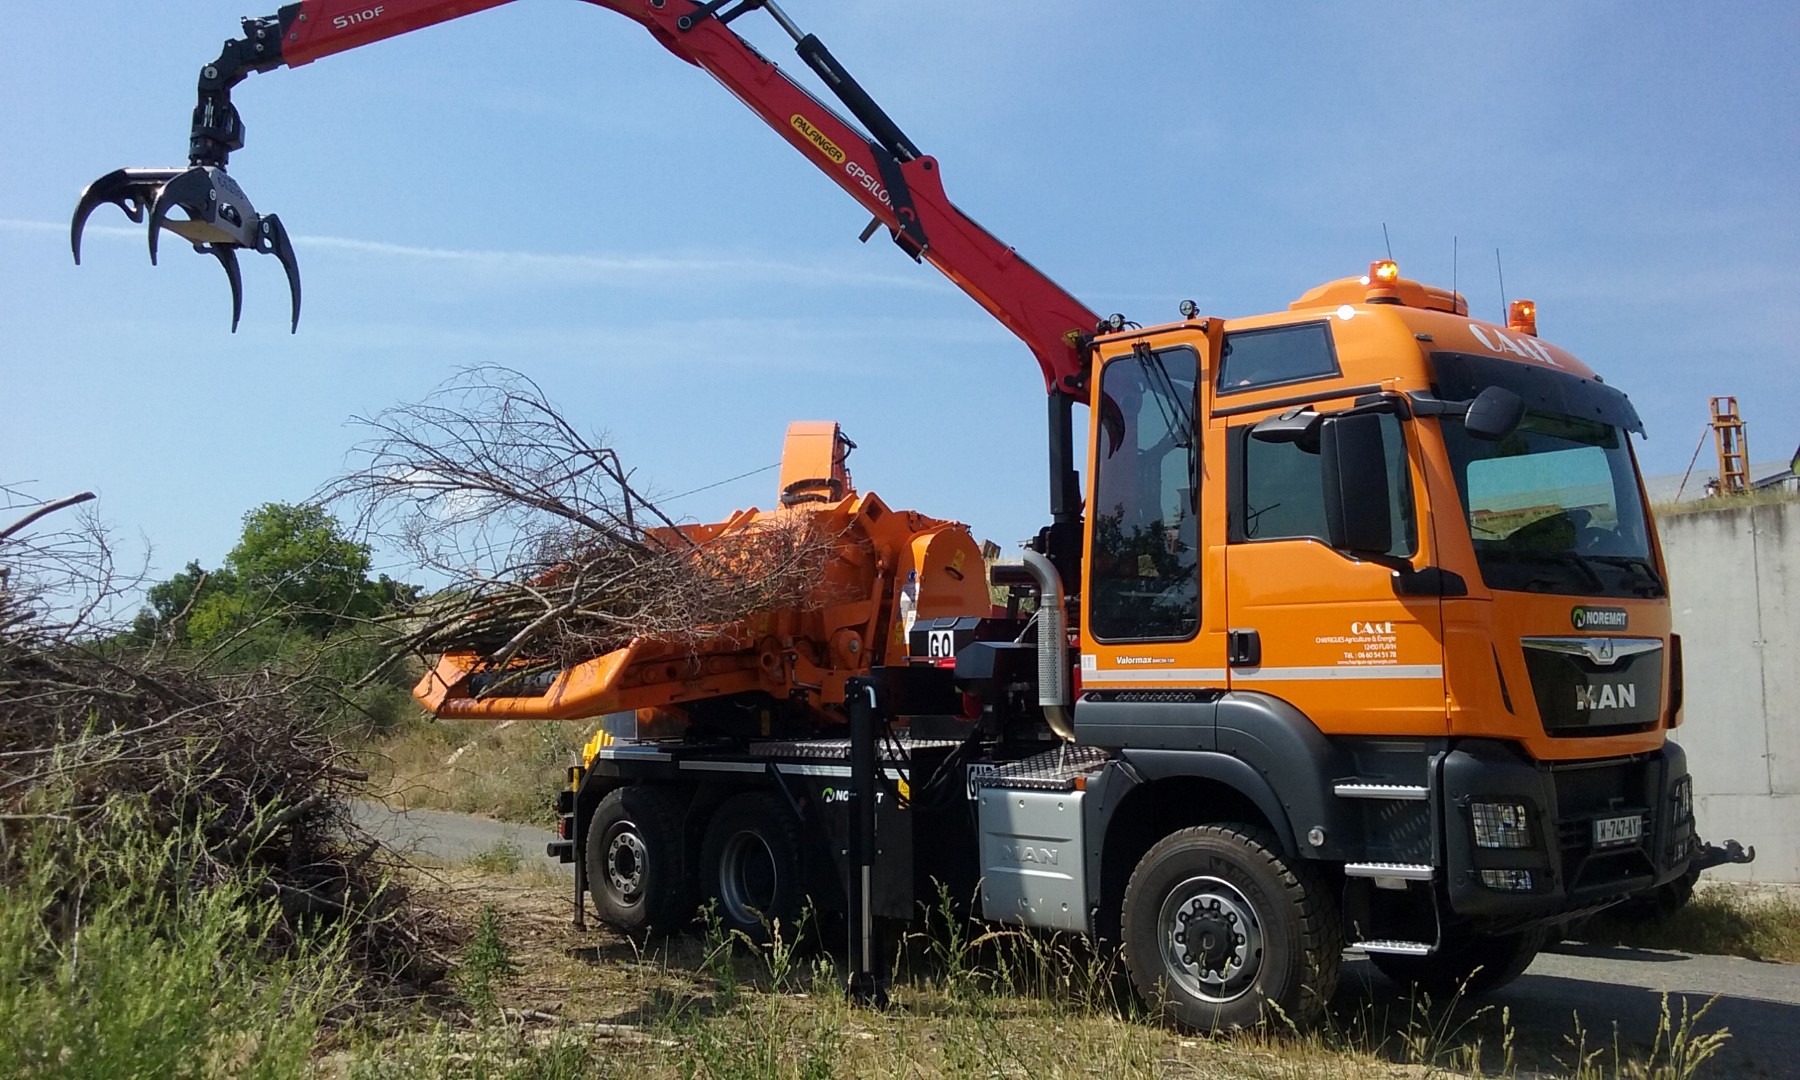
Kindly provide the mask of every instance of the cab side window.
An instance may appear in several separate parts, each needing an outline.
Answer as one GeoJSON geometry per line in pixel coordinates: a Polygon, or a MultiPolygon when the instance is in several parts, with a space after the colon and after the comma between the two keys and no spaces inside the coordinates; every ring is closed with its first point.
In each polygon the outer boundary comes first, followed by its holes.
{"type": "Polygon", "coordinates": [[[1329,327],[1326,323],[1316,322],[1255,330],[1235,331],[1225,335],[1217,388],[1221,395],[1273,386],[1338,376],[1339,368],[1329,327]]]}
{"type": "Polygon", "coordinates": [[[1181,640],[1196,634],[1199,616],[1197,517],[1199,472],[1194,421],[1199,363],[1196,351],[1183,347],[1152,351],[1147,348],[1111,361],[1103,368],[1094,421],[1098,429],[1093,504],[1090,508],[1089,626],[1098,640],[1181,640]]]}
{"type": "MultiPolygon", "coordinates": [[[[1292,442],[1265,442],[1250,437],[1250,424],[1233,429],[1228,442],[1228,468],[1230,479],[1228,541],[1241,542],[1309,538],[1328,544],[1320,455],[1292,442]]],[[[1404,432],[1399,418],[1383,414],[1381,421],[1391,508],[1391,526],[1394,543],[1388,555],[1408,558],[1416,551],[1416,531],[1404,432]]]]}

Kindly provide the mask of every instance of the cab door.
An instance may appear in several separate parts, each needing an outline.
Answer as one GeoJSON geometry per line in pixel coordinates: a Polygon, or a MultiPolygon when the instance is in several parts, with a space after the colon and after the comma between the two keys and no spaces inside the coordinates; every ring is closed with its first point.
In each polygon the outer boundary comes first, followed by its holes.
{"type": "Polygon", "coordinates": [[[1212,345],[1204,326],[1194,326],[1187,334],[1113,346],[1101,354],[1091,417],[1081,644],[1082,701],[1075,720],[1084,743],[1197,748],[1211,744],[1210,710],[1192,707],[1209,703],[1226,688],[1223,554],[1223,487],[1205,464],[1219,459],[1202,441],[1214,435],[1200,420],[1209,401],[1212,345]]]}
{"type": "MultiPolygon", "coordinates": [[[[1269,694],[1296,707],[1328,734],[1443,735],[1447,730],[1443,665],[1441,602],[1433,576],[1412,573],[1433,564],[1419,523],[1428,520],[1417,496],[1423,487],[1418,447],[1398,413],[1363,413],[1328,436],[1356,429],[1360,457],[1336,455],[1317,438],[1266,442],[1251,433],[1262,412],[1227,416],[1222,422],[1227,474],[1227,565],[1232,690],[1269,694]],[[1331,546],[1327,484],[1341,481],[1327,459],[1367,476],[1377,470],[1386,476],[1388,522],[1386,551],[1347,552],[1331,546]]],[[[1348,408],[1350,401],[1331,402],[1328,388],[1316,408],[1325,413],[1348,408]]]]}

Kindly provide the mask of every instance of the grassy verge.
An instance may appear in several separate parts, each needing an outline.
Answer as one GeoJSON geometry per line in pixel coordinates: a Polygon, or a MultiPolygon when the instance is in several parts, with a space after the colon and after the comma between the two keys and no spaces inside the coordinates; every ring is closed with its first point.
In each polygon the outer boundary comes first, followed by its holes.
{"type": "Polygon", "coordinates": [[[1702,954],[1731,955],[1760,960],[1800,964],[1800,894],[1790,890],[1762,889],[1719,883],[1702,884],[1689,903],[1666,917],[1652,920],[1632,919],[1603,915],[1588,922],[1578,936],[1597,943],[1702,954]]]}
{"type": "Polygon", "coordinates": [[[578,934],[569,928],[566,886],[536,870],[482,872],[473,864],[441,871],[443,902],[474,927],[456,983],[464,989],[462,1018],[443,1018],[349,1046],[331,1057],[330,1072],[361,1080],[415,1076],[552,1078],[603,1075],[661,1078],[773,1078],[803,1080],[857,1076],[958,1077],[1189,1077],[1201,1080],[1334,1080],[1357,1078],[1568,1077],[1578,1080],[1678,1080],[1693,1075],[1725,1039],[1700,1015],[1666,1014],[1660,1029],[1596,1039],[1575,1021],[1566,1032],[1517,1032],[1504,1010],[1403,1001],[1393,1008],[1349,993],[1324,1029],[1303,1034],[1281,1030],[1217,1039],[1180,1034],[1145,1021],[1124,994],[1114,971],[1075,943],[939,918],[938,926],[905,942],[888,1009],[860,1009],[846,1001],[838,961],[815,940],[795,947],[791,928],[761,948],[713,932],[637,944],[602,928],[578,934]]]}
{"type": "Polygon", "coordinates": [[[442,721],[419,717],[368,747],[362,756],[371,775],[370,790],[396,808],[423,808],[464,812],[535,825],[554,825],[553,798],[566,782],[566,768],[594,730],[597,722],[530,721],[506,724],[442,721]]]}
{"type": "Polygon", "coordinates": [[[1652,509],[1655,516],[1662,518],[1694,513],[1800,501],[1800,493],[1790,488],[1779,487],[1771,489],[1751,492],[1740,495],[1722,495],[1676,502],[1662,502],[1653,504],[1652,509]]]}

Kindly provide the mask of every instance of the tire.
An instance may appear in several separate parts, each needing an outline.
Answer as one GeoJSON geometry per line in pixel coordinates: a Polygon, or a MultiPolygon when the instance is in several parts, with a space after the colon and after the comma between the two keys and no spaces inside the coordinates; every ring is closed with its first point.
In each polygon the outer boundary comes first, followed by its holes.
{"type": "Polygon", "coordinates": [[[590,819],[585,844],[585,869],[589,892],[600,920],[629,935],[675,932],[692,920],[697,908],[687,866],[681,825],[688,805],[674,790],[661,786],[629,785],[606,794],[590,819]]]}
{"type": "Polygon", "coordinates": [[[800,824],[784,800],[769,792],[743,792],[726,800],[714,812],[701,845],[700,876],[702,894],[717,903],[716,911],[726,933],[739,932],[760,943],[771,939],[771,926],[779,920],[784,935],[791,941],[802,907],[804,891],[801,879],[800,824]]]}
{"type": "Polygon", "coordinates": [[[1370,959],[1376,968],[1393,981],[1415,987],[1435,997],[1446,1000],[1459,994],[1469,998],[1495,990],[1511,982],[1524,972],[1548,941],[1548,930],[1542,927],[1512,934],[1449,940],[1438,951],[1426,956],[1371,954],[1370,959]]]}
{"type": "Polygon", "coordinates": [[[1122,908],[1122,937],[1125,965],[1137,994],[1167,1022],[1192,1031],[1208,1032],[1254,1027],[1269,1019],[1307,1027],[1319,1018],[1336,988],[1343,944],[1340,918],[1331,891],[1313,867],[1288,860],[1269,831],[1240,823],[1184,828],[1161,840],[1140,860],[1126,887],[1122,908]],[[1194,933],[1206,934],[1200,956],[1193,953],[1194,933]]]}

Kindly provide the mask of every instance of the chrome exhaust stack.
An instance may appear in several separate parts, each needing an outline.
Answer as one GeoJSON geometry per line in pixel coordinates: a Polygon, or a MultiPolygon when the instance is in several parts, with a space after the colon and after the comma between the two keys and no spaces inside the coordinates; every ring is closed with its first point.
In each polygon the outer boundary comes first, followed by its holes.
{"type": "Polygon", "coordinates": [[[1067,639],[1067,614],[1060,573],[1047,557],[1035,551],[1025,550],[1023,562],[1038,586],[1039,606],[1037,614],[1038,702],[1052,731],[1066,741],[1075,741],[1071,707],[1071,677],[1067,639]]]}

